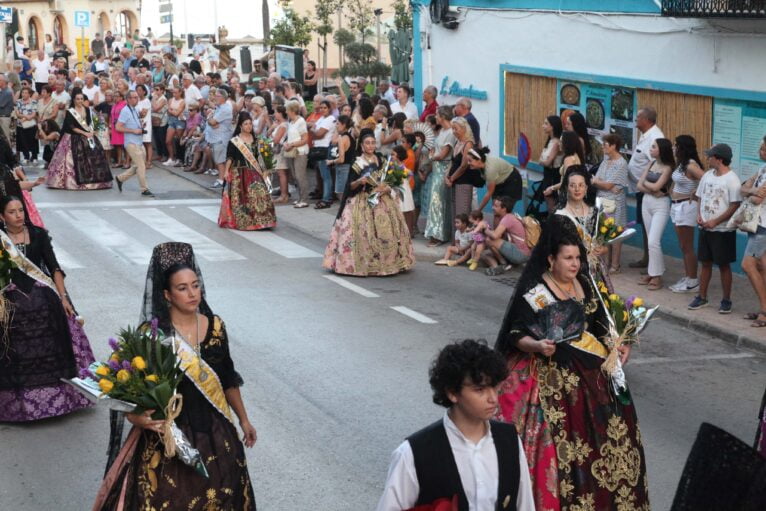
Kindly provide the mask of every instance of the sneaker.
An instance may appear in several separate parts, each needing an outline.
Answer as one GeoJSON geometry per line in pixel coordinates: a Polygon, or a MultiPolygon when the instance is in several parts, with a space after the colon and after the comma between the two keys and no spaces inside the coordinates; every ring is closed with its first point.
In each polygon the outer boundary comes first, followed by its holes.
{"type": "Polygon", "coordinates": [[[218,179],[209,187],[213,189],[218,189],[223,187],[224,186],[224,182],[222,180],[218,179]]]}
{"type": "Polygon", "coordinates": [[[701,297],[702,296],[696,295],[694,299],[692,301],[688,306],[689,311],[690,310],[697,310],[708,305],[708,300],[701,297]]]}
{"type": "Polygon", "coordinates": [[[730,314],[732,311],[732,300],[722,299],[720,303],[720,305],[718,311],[719,314],[730,314]]]}
{"type": "Polygon", "coordinates": [[[447,266],[450,267],[454,267],[458,265],[458,262],[455,260],[451,260],[447,262],[447,266]]]}
{"type": "Polygon", "coordinates": [[[302,202],[298,202],[292,207],[299,209],[306,208],[310,205],[308,203],[302,202]]]}
{"type": "Polygon", "coordinates": [[[686,282],[686,290],[683,292],[696,292],[698,289],[700,284],[699,283],[699,279],[688,279],[687,277],[686,282]]]}
{"type": "Polygon", "coordinates": [[[148,197],[155,197],[155,195],[148,189],[141,192],[141,196],[148,197]]]}
{"type": "Polygon", "coordinates": [[[685,292],[686,287],[687,277],[683,277],[673,285],[669,286],[669,288],[672,292],[679,293],[685,292]]]}
{"type": "Polygon", "coordinates": [[[164,165],[169,166],[174,164],[174,160],[173,160],[169,158],[163,162],[161,163],[164,165]]]}
{"type": "Polygon", "coordinates": [[[478,261],[472,261],[469,265],[469,270],[471,271],[475,271],[478,267],[478,261]]]}
{"type": "Polygon", "coordinates": [[[449,261],[449,260],[443,258],[439,260],[433,263],[436,265],[447,265],[449,261]]]}

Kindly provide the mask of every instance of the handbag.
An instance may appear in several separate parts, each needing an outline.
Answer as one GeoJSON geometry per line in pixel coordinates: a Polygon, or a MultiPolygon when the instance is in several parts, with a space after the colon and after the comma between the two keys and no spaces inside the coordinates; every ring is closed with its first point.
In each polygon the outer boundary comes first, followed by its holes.
{"type": "Polygon", "coordinates": [[[315,147],[310,148],[308,158],[309,166],[312,166],[318,162],[324,160],[328,159],[328,147],[315,147]]]}
{"type": "Polygon", "coordinates": [[[727,223],[727,228],[736,228],[748,233],[756,233],[758,228],[761,208],[761,204],[754,204],[748,198],[742,202],[738,208],[730,218],[727,223]]]}

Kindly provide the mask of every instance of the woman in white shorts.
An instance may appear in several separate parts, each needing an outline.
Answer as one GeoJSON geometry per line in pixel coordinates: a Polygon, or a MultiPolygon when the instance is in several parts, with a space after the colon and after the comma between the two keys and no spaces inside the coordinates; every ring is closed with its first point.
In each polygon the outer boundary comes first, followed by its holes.
{"type": "MultiPolygon", "coordinates": [[[[766,261],[766,207],[762,206],[766,187],[766,165],[763,165],[756,174],[743,183],[741,190],[743,200],[748,200],[756,204],[761,204],[758,226],[756,232],[748,234],[748,240],[741,265],[747,276],[759,300],[760,309],[745,314],[744,319],[754,321],[749,325],[757,328],[766,327],[766,278],[764,278],[764,265],[766,261]]],[[[766,137],[765,135],[759,149],[760,159],[766,162],[766,137]]]]}
{"type": "Polygon", "coordinates": [[[694,236],[697,220],[699,206],[694,194],[700,179],[704,173],[698,154],[695,139],[688,135],[681,135],[675,138],[674,147],[674,154],[678,165],[673,172],[671,177],[672,181],[670,218],[675,228],[683,256],[685,275],[675,284],[670,286],[671,291],[678,293],[686,293],[697,292],[699,288],[699,281],[697,277],[697,258],[694,245],[694,236]]]}

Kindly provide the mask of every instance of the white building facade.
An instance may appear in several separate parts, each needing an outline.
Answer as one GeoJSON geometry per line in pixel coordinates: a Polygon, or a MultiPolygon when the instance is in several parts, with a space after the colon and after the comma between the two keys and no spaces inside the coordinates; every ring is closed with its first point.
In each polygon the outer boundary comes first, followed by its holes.
{"type": "MultiPolygon", "coordinates": [[[[735,151],[734,167],[743,180],[761,165],[757,148],[766,132],[766,26],[760,18],[766,17],[766,0],[733,0],[723,12],[688,12],[680,0],[433,0],[411,0],[414,13],[414,55],[416,100],[418,105],[424,86],[433,85],[440,89],[439,104],[451,104],[462,94],[473,98],[473,112],[481,124],[482,140],[493,152],[518,165],[518,137],[523,132],[531,143],[531,160],[527,167],[532,180],[539,179],[537,160],[545,140],[541,126],[545,116],[579,110],[586,117],[593,136],[615,131],[631,144],[637,135],[633,122],[640,106],[656,107],[660,126],[669,139],[681,134],[693,134],[701,151],[716,142],[727,142],[735,151]]],[[[677,242],[669,224],[663,244],[677,254],[677,242]]]]}

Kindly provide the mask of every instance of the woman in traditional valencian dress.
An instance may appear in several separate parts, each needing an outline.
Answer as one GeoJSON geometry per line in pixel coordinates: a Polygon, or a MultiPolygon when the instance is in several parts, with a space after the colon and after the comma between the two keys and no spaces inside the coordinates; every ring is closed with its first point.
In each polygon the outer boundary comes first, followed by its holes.
{"type": "Polygon", "coordinates": [[[34,181],[27,180],[22,168],[18,163],[18,156],[14,155],[5,137],[0,136],[0,198],[7,196],[21,197],[24,204],[24,210],[27,218],[27,222],[39,227],[44,228],[44,223],[34,202],[31,193],[32,189],[38,186],[44,182],[44,178],[40,177],[34,181]]]}
{"type": "Polygon", "coordinates": [[[9,195],[0,199],[0,211],[5,227],[0,236],[4,250],[17,267],[11,272],[11,285],[3,292],[10,305],[9,317],[5,317],[0,334],[0,422],[19,422],[36,420],[66,414],[89,405],[89,401],[60,379],[76,377],[79,369],[88,367],[94,360],[88,340],[77,318],[64,286],[64,273],[57,262],[48,232],[29,223],[26,219],[23,204],[20,198],[9,195]]]}
{"type": "MultiPolygon", "coordinates": [[[[253,511],[256,505],[244,450],[245,446],[252,447],[256,440],[256,430],[249,421],[239,389],[243,381],[235,369],[229,350],[229,343],[224,323],[207,305],[201,276],[194,260],[191,244],[170,242],[155,246],[148,272],[141,319],[156,318],[159,329],[166,334],[180,357],[185,374],[178,388],[183,400],[181,412],[175,422],[199,452],[210,477],[204,477],[177,457],[167,458],[159,433],[164,421],[151,420],[149,413],[141,415],[127,414],[127,418],[134,426],[119,454],[106,475],[92,510],[138,510],[189,511],[222,510],[253,511]],[[244,436],[244,444],[240,440],[234,421],[236,416],[244,436]],[[186,369],[199,366],[199,371],[186,369]]],[[[141,328],[150,328],[150,324],[145,322],[141,328]]]]}
{"type": "Polygon", "coordinates": [[[240,112],[233,138],[228,142],[226,167],[224,175],[225,184],[223,191],[221,208],[218,221],[219,226],[239,230],[258,230],[276,227],[276,217],[271,195],[266,185],[263,167],[259,158],[258,142],[253,135],[253,123],[249,112],[240,112]]]}
{"type": "MultiPolygon", "coordinates": [[[[516,426],[524,446],[533,483],[536,509],[543,511],[572,509],[605,510],[649,510],[646,464],[635,409],[629,395],[615,396],[611,380],[600,368],[610,352],[602,339],[605,334],[606,315],[587,276],[586,254],[579,237],[561,226],[561,216],[555,216],[546,226],[522,274],[498,335],[496,348],[508,358],[509,377],[501,386],[499,418],[516,426]]],[[[621,346],[619,355],[622,362],[627,362],[630,346],[621,346]]]]}
{"type": "Polygon", "coordinates": [[[365,131],[360,141],[362,152],[351,167],[341,205],[333,227],[330,240],[325,251],[323,267],[336,273],[357,276],[380,276],[396,274],[410,269],[414,264],[413,248],[404,217],[389,186],[381,183],[383,175],[388,169],[385,160],[375,152],[377,146],[373,132],[365,131]]]}
{"type": "Polygon", "coordinates": [[[46,185],[50,188],[73,190],[90,190],[111,188],[113,181],[112,175],[103,148],[93,127],[92,111],[84,105],[85,97],[83,93],[78,87],[72,90],[72,100],[71,107],[67,110],[62,129],[62,135],[59,143],[48,167],[46,185]]]}
{"type": "Polygon", "coordinates": [[[614,291],[608,271],[608,264],[602,257],[608,253],[608,247],[598,245],[596,238],[597,232],[598,211],[595,207],[596,188],[592,186],[590,175],[582,165],[569,166],[564,175],[559,194],[559,208],[555,212],[559,220],[566,219],[561,225],[565,228],[578,235],[584,245],[588,259],[590,270],[599,282],[604,282],[610,293],[614,291]]]}

